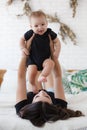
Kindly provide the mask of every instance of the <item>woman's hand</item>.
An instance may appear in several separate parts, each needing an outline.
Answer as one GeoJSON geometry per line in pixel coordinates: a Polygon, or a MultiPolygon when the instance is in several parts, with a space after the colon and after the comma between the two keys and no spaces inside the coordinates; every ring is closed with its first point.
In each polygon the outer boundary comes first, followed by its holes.
{"type": "Polygon", "coordinates": [[[28,56],[29,54],[29,53],[28,49],[24,47],[23,49],[22,47],[22,54],[28,56]]]}
{"type": "MultiPolygon", "coordinates": [[[[22,55],[20,61],[18,71],[18,85],[16,95],[16,102],[19,102],[25,99],[27,99],[26,90],[26,58],[27,58],[26,54],[22,51],[22,55]]],[[[31,44],[32,40],[34,36],[34,34],[28,41],[28,43],[26,47],[27,50],[28,48],[28,44],[31,44]]]]}
{"type": "Polygon", "coordinates": [[[29,54],[30,46],[33,39],[35,35],[34,33],[31,38],[26,42],[26,46],[23,48],[22,49],[22,57],[27,57],[29,54]]]}
{"type": "Polygon", "coordinates": [[[51,56],[52,59],[54,59],[54,54],[53,56],[54,51],[54,47],[53,42],[50,35],[49,34],[50,44],[51,56]]]}
{"type": "Polygon", "coordinates": [[[54,51],[53,53],[54,59],[58,59],[58,55],[59,55],[57,51],[54,51]]]}
{"type": "Polygon", "coordinates": [[[58,60],[59,54],[60,54],[60,50],[61,48],[60,43],[58,38],[55,39],[55,41],[52,41],[51,36],[49,34],[50,44],[51,53],[51,57],[54,61],[58,60]]]}
{"type": "Polygon", "coordinates": [[[26,47],[29,51],[31,43],[35,35],[34,33],[31,38],[27,41],[26,47]]]}

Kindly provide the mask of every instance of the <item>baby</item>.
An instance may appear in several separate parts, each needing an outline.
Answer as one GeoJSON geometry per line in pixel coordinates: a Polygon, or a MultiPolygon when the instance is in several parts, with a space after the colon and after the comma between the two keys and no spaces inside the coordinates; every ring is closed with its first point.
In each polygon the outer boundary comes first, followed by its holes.
{"type": "Polygon", "coordinates": [[[41,71],[41,72],[38,78],[38,82],[45,82],[47,81],[47,77],[51,72],[54,67],[54,62],[51,58],[51,54],[50,43],[49,34],[51,38],[54,44],[53,43],[54,49],[54,51],[52,55],[57,58],[58,58],[59,50],[59,41],[57,37],[57,34],[54,32],[49,28],[47,28],[48,24],[45,13],[41,11],[34,11],[36,12],[32,12],[30,16],[30,24],[31,30],[27,31],[21,39],[20,42],[20,46],[23,52],[27,55],[28,55],[27,61],[26,66],[27,64],[28,75],[29,81],[33,88],[35,89],[36,85],[35,86],[35,81],[37,73],[37,71],[41,71]],[[28,40],[30,39],[32,35],[34,35],[33,39],[30,45],[28,44],[28,40]],[[26,46],[30,47],[29,48],[29,50],[26,49],[26,46]]]}

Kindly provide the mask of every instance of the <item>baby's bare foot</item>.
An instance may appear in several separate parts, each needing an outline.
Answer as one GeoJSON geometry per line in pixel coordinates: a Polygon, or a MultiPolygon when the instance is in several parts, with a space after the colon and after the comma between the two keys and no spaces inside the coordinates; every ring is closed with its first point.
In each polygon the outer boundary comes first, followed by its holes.
{"type": "Polygon", "coordinates": [[[41,75],[40,77],[39,75],[38,82],[47,82],[47,81],[46,77],[41,75]]]}

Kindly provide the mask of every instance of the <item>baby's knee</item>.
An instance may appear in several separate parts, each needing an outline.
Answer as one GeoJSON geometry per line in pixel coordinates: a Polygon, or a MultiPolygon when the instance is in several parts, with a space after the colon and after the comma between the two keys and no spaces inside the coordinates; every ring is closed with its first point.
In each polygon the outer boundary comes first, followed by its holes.
{"type": "Polygon", "coordinates": [[[50,67],[48,68],[53,68],[55,64],[53,60],[49,59],[46,59],[43,64],[43,66],[50,67]]]}
{"type": "Polygon", "coordinates": [[[55,64],[53,60],[50,59],[50,64],[53,68],[55,64]]]}

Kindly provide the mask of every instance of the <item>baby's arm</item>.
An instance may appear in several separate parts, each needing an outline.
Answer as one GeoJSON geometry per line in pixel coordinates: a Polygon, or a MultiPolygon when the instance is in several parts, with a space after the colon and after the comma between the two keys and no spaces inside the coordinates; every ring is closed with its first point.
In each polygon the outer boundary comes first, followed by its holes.
{"type": "Polygon", "coordinates": [[[60,52],[61,46],[60,42],[58,38],[57,38],[53,40],[54,45],[54,49],[53,56],[58,59],[60,52]]]}

